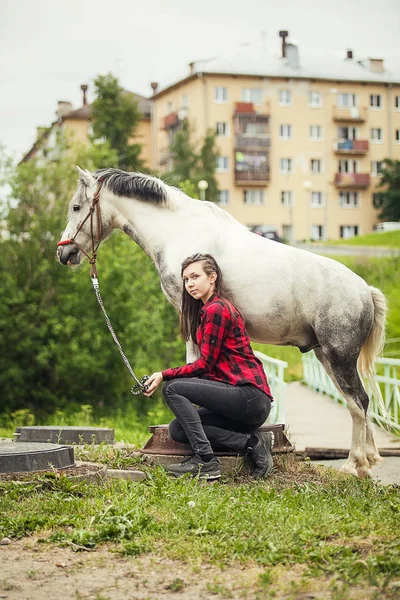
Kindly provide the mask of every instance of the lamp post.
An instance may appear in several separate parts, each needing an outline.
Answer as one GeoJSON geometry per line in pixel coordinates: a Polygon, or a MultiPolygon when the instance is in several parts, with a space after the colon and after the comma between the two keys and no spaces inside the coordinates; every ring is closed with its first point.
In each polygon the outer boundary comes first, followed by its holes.
{"type": "Polygon", "coordinates": [[[208,182],[205,180],[200,180],[197,185],[200,191],[200,200],[204,201],[206,199],[205,197],[205,193],[208,187],[208,182]]]}
{"type": "Polygon", "coordinates": [[[311,225],[310,220],[311,214],[311,204],[310,191],[312,187],[312,183],[309,179],[303,182],[303,186],[305,190],[306,200],[306,241],[308,248],[310,245],[311,238],[310,231],[311,225]]]}

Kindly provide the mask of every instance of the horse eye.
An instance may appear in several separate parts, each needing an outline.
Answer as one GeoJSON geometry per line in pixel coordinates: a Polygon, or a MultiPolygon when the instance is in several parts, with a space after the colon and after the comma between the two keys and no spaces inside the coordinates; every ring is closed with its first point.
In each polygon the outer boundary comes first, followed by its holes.
{"type": "Polygon", "coordinates": [[[73,210],[74,212],[78,212],[80,210],[80,206],[75,204],[74,206],[73,204],[73,210]]]}

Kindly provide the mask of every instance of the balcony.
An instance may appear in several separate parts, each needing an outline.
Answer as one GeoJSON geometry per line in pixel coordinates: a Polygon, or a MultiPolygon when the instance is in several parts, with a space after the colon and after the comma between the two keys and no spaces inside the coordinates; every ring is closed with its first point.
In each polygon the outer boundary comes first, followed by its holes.
{"type": "Polygon", "coordinates": [[[370,184],[370,174],[366,173],[336,173],[334,182],[337,187],[342,188],[367,188],[370,184]]]}
{"type": "Polygon", "coordinates": [[[247,185],[245,186],[257,185],[255,186],[265,185],[269,182],[270,178],[269,169],[263,170],[235,170],[235,181],[236,185],[247,185]]]}
{"type": "Polygon", "coordinates": [[[269,148],[271,144],[270,137],[268,133],[255,135],[250,134],[242,133],[235,136],[235,148],[239,150],[241,149],[244,150],[248,149],[255,150],[263,150],[269,148]]]}
{"type": "Polygon", "coordinates": [[[369,149],[369,144],[368,140],[346,140],[342,139],[334,141],[334,153],[339,154],[364,155],[368,153],[369,149]]]}
{"type": "Polygon", "coordinates": [[[333,120],[343,122],[359,122],[357,123],[365,122],[367,118],[367,111],[366,107],[334,107],[333,112],[333,120]]]}

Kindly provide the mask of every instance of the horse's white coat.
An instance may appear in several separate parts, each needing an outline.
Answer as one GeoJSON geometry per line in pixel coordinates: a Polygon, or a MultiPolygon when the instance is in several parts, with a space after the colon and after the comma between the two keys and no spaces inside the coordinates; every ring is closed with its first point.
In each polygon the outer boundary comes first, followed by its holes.
{"type": "MultiPolygon", "coordinates": [[[[227,288],[232,294],[235,303],[245,318],[248,331],[253,340],[278,345],[288,344],[300,347],[305,351],[316,346],[316,353],[347,401],[353,421],[352,448],[344,470],[362,476],[370,473],[370,466],[380,460],[364,410],[360,403],[365,393],[357,383],[356,361],[371,332],[376,330],[377,341],[367,357],[369,364],[382,341],[384,326],[384,310],[378,311],[374,297],[384,306],[383,296],[379,291],[369,287],[364,280],[336,261],[263,238],[250,232],[227,213],[212,203],[192,199],[181,192],[160,182],[167,191],[167,205],[114,195],[105,184],[101,191],[101,207],[105,239],[116,228],[123,230],[141,246],[158,269],[164,294],[178,308],[180,304],[181,290],[181,263],[187,257],[197,252],[213,254],[221,268],[227,288]]],[[[80,186],[70,205],[81,203],[82,209],[80,213],[69,212],[69,221],[61,240],[67,239],[75,233],[97,186],[95,178],[86,171],[80,171],[80,186]],[[83,203],[82,186],[86,186],[85,207],[83,203]]],[[[90,251],[89,228],[85,225],[77,238],[84,249],[90,251]]],[[[59,250],[60,259],[63,252],[75,251],[67,245],[59,250]]],[[[193,346],[188,348],[188,361],[195,357],[193,346]]],[[[80,262],[79,252],[74,261],[80,262]]]]}

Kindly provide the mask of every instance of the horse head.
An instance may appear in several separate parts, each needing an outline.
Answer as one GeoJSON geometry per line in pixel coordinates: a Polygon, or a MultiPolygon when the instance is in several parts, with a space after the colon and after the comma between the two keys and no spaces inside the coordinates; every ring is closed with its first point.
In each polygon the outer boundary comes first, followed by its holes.
{"type": "Polygon", "coordinates": [[[102,195],[102,205],[100,210],[100,198],[101,178],[94,176],[87,170],[77,167],[79,174],[78,187],[69,205],[67,225],[58,244],[57,257],[61,264],[72,266],[80,264],[83,259],[99,247],[100,243],[110,235],[111,229],[107,225],[111,220],[107,204],[102,195]]]}

